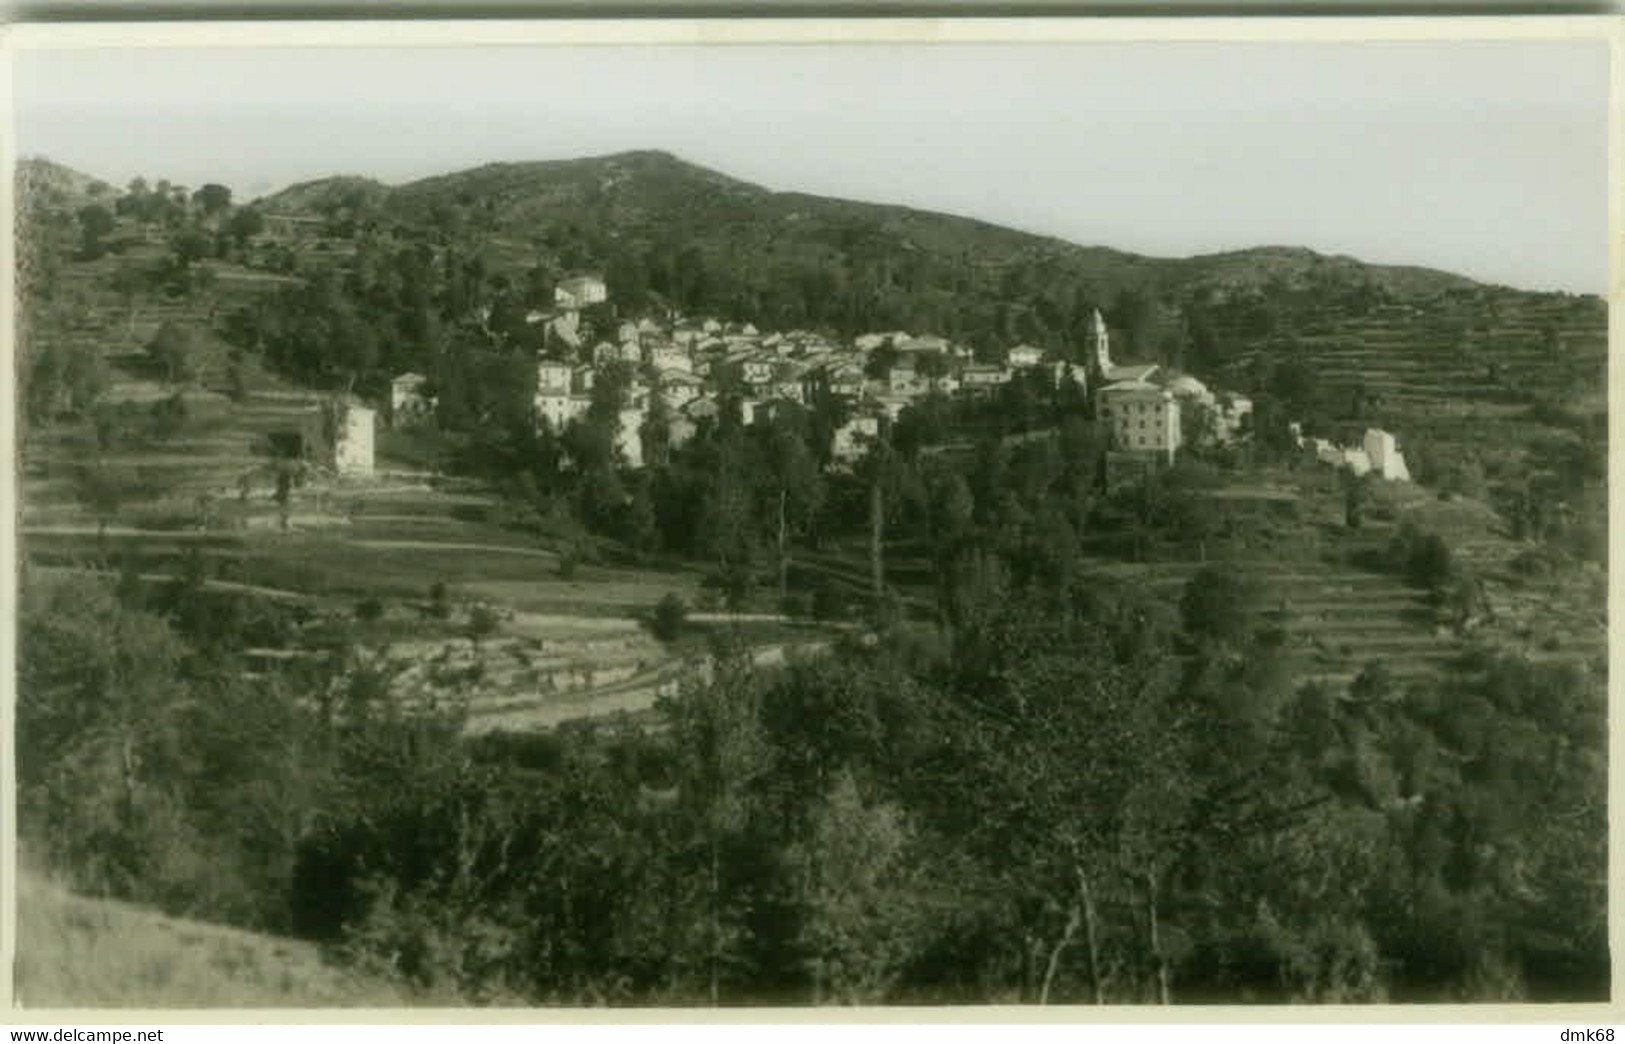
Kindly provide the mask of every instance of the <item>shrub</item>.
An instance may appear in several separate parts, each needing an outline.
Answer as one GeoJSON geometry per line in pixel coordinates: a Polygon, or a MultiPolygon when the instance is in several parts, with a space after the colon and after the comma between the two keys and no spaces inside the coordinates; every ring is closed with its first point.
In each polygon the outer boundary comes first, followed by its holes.
{"type": "Polygon", "coordinates": [[[1186,584],[1180,607],[1184,629],[1190,637],[1226,643],[1239,641],[1246,636],[1250,623],[1250,612],[1260,597],[1259,584],[1231,570],[1210,566],[1202,569],[1186,584]]]}
{"type": "Polygon", "coordinates": [[[1552,576],[1558,571],[1559,563],[1557,556],[1548,549],[1536,547],[1521,552],[1509,562],[1509,568],[1518,576],[1529,579],[1548,578],[1552,576]]]}
{"type": "Polygon", "coordinates": [[[384,614],[384,605],[378,598],[367,598],[356,605],[355,612],[357,619],[364,623],[370,624],[378,621],[384,614]]]}
{"type": "Polygon", "coordinates": [[[658,603],[654,612],[653,630],[656,637],[662,641],[669,642],[674,641],[681,633],[686,619],[687,607],[683,600],[674,593],[668,593],[658,603]]]}
{"type": "Polygon", "coordinates": [[[1404,523],[1389,545],[1389,562],[1412,584],[1439,592],[1450,582],[1457,569],[1454,557],[1446,541],[1436,534],[1423,531],[1409,523],[1404,523]]]}
{"type": "Polygon", "coordinates": [[[1424,534],[1412,547],[1407,558],[1406,568],[1409,579],[1415,584],[1432,589],[1440,589],[1448,583],[1455,570],[1453,556],[1447,543],[1438,534],[1424,534]]]}
{"type": "Polygon", "coordinates": [[[494,609],[487,605],[480,604],[473,607],[469,614],[468,629],[469,636],[473,641],[477,642],[495,633],[500,623],[500,617],[494,609]]]}
{"type": "Polygon", "coordinates": [[[155,402],[151,408],[150,429],[154,437],[161,439],[171,438],[184,428],[189,414],[189,408],[182,394],[177,391],[165,399],[155,402]]]}

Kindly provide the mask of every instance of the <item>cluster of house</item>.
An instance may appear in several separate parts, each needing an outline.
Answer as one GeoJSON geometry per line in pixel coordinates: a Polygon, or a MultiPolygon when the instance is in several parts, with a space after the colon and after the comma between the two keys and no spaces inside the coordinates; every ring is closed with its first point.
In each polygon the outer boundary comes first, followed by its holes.
{"type": "MultiPolygon", "coordinates": [[[[1171,461],[1180,447],[1200,436],[1221,444],[1232,442],[1241,434],[1254,406],[1247,397],[1222,391],[1216,394],[1195,378],[1151,364],[1116,365],[1110,357],[1109,334],[1097,310],[1092,320],[1090,369],[1103,383],[1096,392],[1097,422],[1107,436],[1109,451],[1123,457],[1171,461]],[[1206,423],[1192,425],[1192,418],[1200,412],[1206,423]]],[[[1295,422],[1290,431],[1298,446],[1313,453],[1319,462],[1338,468],[1349,467],[1357,476],[1371,473],[1392,481],[1410,481],[1409,469],[1393,435],[1380,429],[1367,429],[1359,445],[1342,446],[1320,438],[1306,439],[1295,422]]]]}
{"type": "Polygon", "coordinates": [[[1392,481],[1410,481],[1410,474],[1402,452],[1398,448],[1395,436],[1381,429],[1367,428],[1359,445],[1339,445],[1323,438],[1304,438],[1299,425],[1295,423],[1291,427],[1291,433],[1298,447],[1307,451],[1312,451],[1317,461],[1338,469],[1349,468],[1357,477],[1372,473],[1392,481]]]}
{"type": "MultiPolygon", "coordinates": [[[[640,433],[656,396],[669,408],[671,444],[679,445],[693,435],[700,423],[735,403],[742,423],[750,424],[788,403],[805,405],[822,393],[847,403],[849,420],[832,435],[832,458],[847,463],[861,456],[868,441],[876,437],[883,417],[894,420],[910,405],[933,393],[971,397],[989,394],[1024,371],[1045,373],[1052,382],[1071,380],[1086,385],[1086,375],[1029,344],[1012,347],[1002,365],[975,361],[968,347],[942,337],[897,331],[862,334],[846,344],[811,331],[760,332],[752,323],[725,323],[713,318],[623,321],[609,336],[590,338],[579,310],[608,299],[602,279],[581,277],[557,284],[552,313],[531,312],[526,321],[543,324],[543,349],[537,360],[536,419],[557,431],[586,414],[595,382],[608,367],[630,363],[634,374],[618,424],[617,449],[628,465],[641,466],[644,456],[640,433]],[[870,374],[871,355],[890,348],[893,362],[877,377],[870,374]]],[[[422,374],[403,374],[394,381],[390,411],[396,420],[424,415],[432,408],[422,374]]]]}
{"type": "Polygon", "coordinates": [[[1179,448],[1201,437],[1223,445],[1240,437],[1254,406],[1248,397],[1227,392],[1213,393],[1198,379],[1152,363],[1128,365],[1117,364],[1111,358],[1109,332],[1098,309],[1093,313],[1089,336],[1089,371],[1101,382],[1095,394],[1097,424],[1106,438],[1108,451],[1128,457],[1171,462],[1179,448]]]}
{"type": "MultiPolygon", "coordinates": [[[[1098,309],[1092,314],[1084,365],[1076,366],[1027,343],[1008,349],[1004,363],[978,362],[966,346],[942,337],[897,331],[865,333],[844,344],[809,330],[764,333],[749,323],[726,323],[710,318],[624,320],[606,337],[590,338],[580,310],[609,299],[604,280],[587,275],[559,283],[551,313],[532,312],[526,320],[544,325],[542,353],[537,358],[534,409],[537,422],[559,432],[589,411],[594,384],[609,366],[629,366],[633,374],[615,433],[617,452],[631,467],[644,462],[641,432],[657,397],[668,408],[670,444],[679,446],[732,402],[742,423],[750,424],[788,403],[804,405],[820,394],[846,402],[848,421],[832,435],[832,459],[848,463],[862,456],[884,419],[896,420],[903,410],[928,395],[985,396],[1024,373],[1043,374],[1053,388],[1072,381],[1081,391],[1094,388],[1096,416],[1111,456],[1130,463],[1171,462],[1182,447],[1197,441],[1230,444],[1244,433],[1254,406],[1246,396],[1211,389],[1194,377],[1154,363],[1120,364],[1112,359],[1109,331],[1098,309]],[[888,348],[890,364],[878,371],[870,366],[872,354],[888,348]]],[[[1316,445],[1320,458],[1389,477],[1409,478],[1391,435],[1372,429],[1357,449],[1316,445]]],[[[390,405],[394,424],[424,416],[433,408],[424,376],[410,372],[394,379],[390,405]]]]}

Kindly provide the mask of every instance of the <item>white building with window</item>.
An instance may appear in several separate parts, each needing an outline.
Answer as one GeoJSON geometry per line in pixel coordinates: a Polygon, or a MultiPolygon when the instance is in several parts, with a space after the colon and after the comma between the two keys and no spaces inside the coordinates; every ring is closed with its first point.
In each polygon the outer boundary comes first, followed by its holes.
{"type": "Polygon", "coordinates": [[[534,409],[538,423],[545,421],[555,433],[563,431],[571,421],[585,415],[591,403],[590,395],[573,393],[566,391],[539,391],[534,400],[534,409]]]}
{"type": "Polygon", "coordinates": [[[428,384],[428,377],[414,372],[409,372],[392,379],[389,418],[392,423],[398,425],[424,419],[433,413],[435,402],[434,396],[425,394],[424,389],[428,384]]]}
{"type": "Polygon", "coordinates": [[[542,359],[537,362],[537,394],[568,394],[572,386],[572,366],[567,362],[549,359],[542,359]]]}
{"type": "Polygon", "coordinates": [[[1180,411],[1178,400],[1172,392],[1145,380],[1116,382],[1101,389],[1097,397],[1098,424],[1105,434],[1112,449],[1160,457],[1170,462],[1181,444],[1180,411]]]}
{"type": "Polygon", "coordinates": [[[1008,350],[1007,357],[1008,365],[1016,369],[1029,369],[1037,366],[1042,362],[1045,353],[1041,348],[1028,344],[1021,344],[1008,350]]]}
{"type": "Polygon", "coordinates": [[[601,277],[587,275],[564,280],[558,283],[555,288],[555,304],[563,310],[573,311],[593,305],[607,301],[607,286],[601,277]]]}
{"type": "Polygon", "coordinates": [[[1368,458],[1371,469],[1377,472],[1381,477],[1394,481],[1410,481],[1410,475],[1403,454],[1398,448],[1396,440],[1392,434],[1380,429],[1365,430],[1363,441],[1363,448],[1368,458]]]}
{"type": "Polygon", "coordinates": [[[376,414],[373,409],[352,401],[338,403],[332,407],[332,466],[339,475],[354,477],[372,476],[374,469],[374,446],[376,414]]]}

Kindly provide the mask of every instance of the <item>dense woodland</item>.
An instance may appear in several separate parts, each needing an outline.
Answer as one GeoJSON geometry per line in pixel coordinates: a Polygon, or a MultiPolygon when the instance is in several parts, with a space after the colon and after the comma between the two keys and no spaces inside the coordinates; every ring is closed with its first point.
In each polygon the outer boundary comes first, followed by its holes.
{"type": "Polygon", "coordinates": [[[1347,694],[1294,688],[1273,659],[1280,636],[1235,611],[1247,581],[1217,569],[1192,581],[1177,611],[1095,583],[1025,570],[1011,557],[976,549],[965,553],[956,621],[929,638],[900,630],[786,672],[752,672],[719,647],[719,670],[663,703],[653,728],[570,728],[551,735],[462,742],[455,709],[407,711],[344,645],[324,669],[263,684],[242,681],[231,653],[280,621],[271,605],[219,604],[182,582],[159,594],[93,579],[24,579],[19,773],[25,852],[70,870],[78,888],[148,901],[175,912],[309,937],[444,998],[558,1003],[1351,1001],[1598,998],[1606,993],[1606,697],[1582,671],[1484,655],[1432,689],[1397,688],[1372,667],[1347,694]]]}
{"type": "MultiPolygon", "coordinates": [[[[63,334],[84,302],[64,274],[100,264],[99,298],[134,312],[149,301],[207,294],[219,263],[297,276],[297,282],[223,306],[210,330],[163,330],[146,353],[170,383],[212,375],[229,392],[254,365],[310,386],[375,394],[406,368],[430,374],[441,404],[434,423],[396,448],[503,492],[502,523],[576,556],[701,564],[722,599],[854,624],[837,654],[775,670],[752,669],[727,632],[651,718],[464,740],[459,707],[405,702],[368,658],[370,612],[323,620],[325,656],[267,678],[244,677],[241,651],[312,622],[277,602],[204,590],[203,564],[157,588],[111,557],[98,576],[22,571],[18,710],[20,831],[25,855],[88,893],[140,900],[176,913],[321,941],[339,958],[455,1002],[573,1004],[1314,1002],[1598,999],[1607,996],[1606,688],[1581,667],[1474,651],[1435,682],[1398,684],[1375,662],[1345,692],[1296,682],[1281,653],[1293,623],[1243,572],[1215,563],[1168,603],[1090,572],[1088,561],[1202,554],[1244,526],[1203,497],[1227,478],[1293,461],[1287,421],[1329,432],[1380,405],[1336,402],[1288,349],[1239,357],[1236,348],[1332,309],[1361,311],[1415,292],[1473,293],[1456,277],[1325,263],[1286,281],[1265,251],[1249,287],[1104,251],[1060,250],[1001,230],[673,175],[633,201],[602,189],[601,169],[567,167],[546,196],[513,187],[534,172],[504,166],[391,191],[357,180],[302,187],[258,207],[235,205],[221,186],[32,193],[24,240],[24,422],[33,433],[83,425],[104,445],[164,438],[164,406],[135,417],[96,404],[108,363],[63,334]],[[589,323],[665,308],[844,333],[903,326],[961,337],[990,358],[1022,338],[1076,357],[1087,310],[1102,304],[1131,354],[1246,379],[1259,407],[1247,445],[1197,454],[1143,484],[1104,489],[1089,404],[1065,389],[1018,381],[979,406],[934,399],[906,411],[855,469],[826,467],[839,404],[820,400],[761,425],[706,424],[686,446],[668,446],[657,409],[644,433],[650,467],[626,469],[612,448],[627,372],[599,381],[587,419],[557,433],[531,421],[536,332],[523,313],[550,302],[554,280],[587,266],[605,271],[616,299],[589,323]],[[860,546],[875,584],[858,598],[797,569],[797,555],[860,546]],[[935,597],[911,604],[887,588],[885,556],[900,546],[930,559],[935,597]],[[263,212],[319,214],[324,239],[304,252],[262,239],[263,212]],[[135,236],[164,243],[159,263],[119,261],[135,236]],[[517,266],[490,243],[535,228],[517,266]],[[778,238],[789,213],[816,231],[778,238]]],[[[1530,402],[1559,433],[1499,463],[1416,440],[1418,478],[1502,509],[1537,570],[1606,560],[1605,419],[1568,410],[1556,394],[1530,402]]],[[[1432,594],[1446,617],[1473,615],[1473,571],[1438,535],[1405,529],[1373,564],[1432,594]]],[[[1350,480],[1342,491],[1348,529],[1360,527],[1369,487],[1350,480]]],[[[89,476],[83,496],[114,517],[120,497],[89,476]]],[[[684,627],[678,604],[657,613],[655,627],[684,627]]]]}

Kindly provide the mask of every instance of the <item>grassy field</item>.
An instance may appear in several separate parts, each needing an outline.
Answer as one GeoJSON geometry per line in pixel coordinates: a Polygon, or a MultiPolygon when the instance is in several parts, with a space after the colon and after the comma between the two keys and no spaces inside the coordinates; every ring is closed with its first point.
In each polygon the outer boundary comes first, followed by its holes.
{"type": "Polygon", "coordinates": [[[330,962],[311,944],[165,916],[131,904],[74,895],[35,875],[24,873],[18,883],[16,998],[20,1007],[35,1009],[86,1008],[279,1008],[404,1007],[414,1001],[388,983],[362,978],[330,962]]]}

